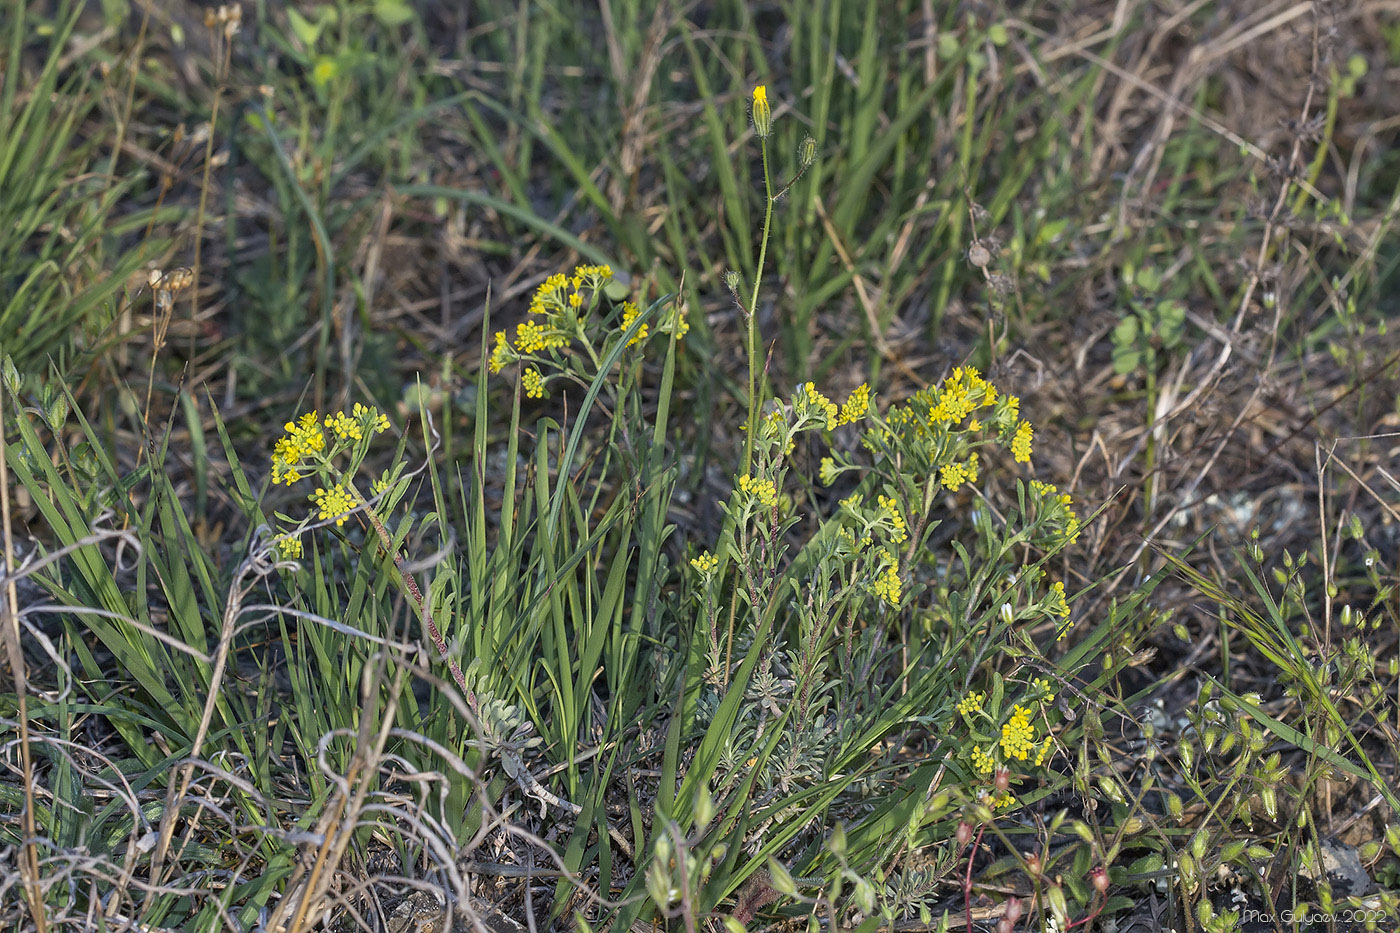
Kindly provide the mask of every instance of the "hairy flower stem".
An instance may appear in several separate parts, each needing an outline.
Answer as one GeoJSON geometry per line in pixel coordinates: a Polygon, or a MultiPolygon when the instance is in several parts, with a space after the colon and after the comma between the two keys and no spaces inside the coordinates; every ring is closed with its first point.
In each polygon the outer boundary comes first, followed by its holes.
{"type": "Polygon", "coordinates": [[[757,303],[769,236],[774,201],[765,139],[759,137],[765,186],[765,213],[760,245],[760,251],[748,308],[748,335],[747,346],[749,361],[749,411],[742,474],[747,474],[751,466],[761,404],[758,392],[759,347],[757,323],[757,303]]]}

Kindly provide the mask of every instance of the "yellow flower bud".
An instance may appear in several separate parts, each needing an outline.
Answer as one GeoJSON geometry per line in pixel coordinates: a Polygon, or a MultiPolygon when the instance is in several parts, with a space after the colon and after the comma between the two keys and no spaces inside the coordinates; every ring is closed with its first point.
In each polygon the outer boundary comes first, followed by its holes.
{"type": "Polygon", "coordinates": [[[766,86],[760,85],[754,88],[752,99],[752,117],[756,133],[760,139],[766,139],[771,133],[771,124],[772,116],[771,107],[767,99],[766,86]]]}

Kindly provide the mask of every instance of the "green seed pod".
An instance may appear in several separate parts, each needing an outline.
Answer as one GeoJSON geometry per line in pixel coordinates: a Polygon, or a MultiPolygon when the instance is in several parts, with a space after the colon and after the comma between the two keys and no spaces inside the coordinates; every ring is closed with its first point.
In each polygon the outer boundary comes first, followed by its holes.
{"type": "Polygon", "coordinates": [[[816,142],[814,138],[809,135],[804,137],[799,146],[798,151],[798,160],[801,168],[805,169],[809,167],[814,163],[816,156],[816,142]]]}

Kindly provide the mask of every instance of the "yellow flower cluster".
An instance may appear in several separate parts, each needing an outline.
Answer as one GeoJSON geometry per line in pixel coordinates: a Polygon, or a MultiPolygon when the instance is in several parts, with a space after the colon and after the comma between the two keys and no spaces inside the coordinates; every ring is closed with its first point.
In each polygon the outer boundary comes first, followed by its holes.
{"type": "Polygon", "coordinates": [[[997,395],[995,387],[980,376],[978,369],[971,367],[958,367],[943,384],[937,403],[931,411],[929,417],[931,421],[956,424],[981,405],[995,405],[997,395]]]}
{"type": "Polygon", "coordinates": [[[356,499],[347,487],[336,483],[328,489],[318,488],[311,498],[318,508],[321,520],[335,519],[337,526],[343,525],[348,517],[348,513],[357,506],[356,499]]]}
{"type": "Polygon", "coordinates": [[[365,430],[381,433],[389,428],[387,416],[356,402],[349,414],[343,411],[334,413],[325,419],[325,427],[331,431],[341,440],[359,441],[363,439],[365,430]]]}
{"type": "Polygon", "coordinates": [[[701,574],[707,576],[715,571],[718,566],[718,559],[712,554],[707,551],[692,559],[690,563],[695,570],[701,574]]]}
{"type": "Polygon", "coordinates": [[[505,331],[497,331],[494,335],[494,344],[488,362],[488,367],[491,373],[499,373],[504,366],[516,358],[515,354],[508,341],[505,331]]]}
{"type": "Polygon", "coordinates": [[[1072,542],[1077,540],[1080,529],[1080,523],[1070,495],[1060,493],[1056,485],[1032,479],[1031,486],[1032,490],[1040,499],[1040,508],[1047,522],[1058,529],[1066,540],[1072,542]]]}
{"type": "Polygon", "coordinates": [[[819,391],[812,382],[807,382],[801,388],[810,412],[820,419],[824,418],[826,430],[834,429],[839,410],[837,406],[819,391]]]}
{"type": "Polygon", "coordinates": [[[1032,684],[1033,688],[1041,695],[1040,698],[1042,703],[1054,703],[1056,696],[1053,686],[1049,681],[1043,678],[1035,678],[1032,684]]]}
{"type": "Polygon", "coordinates": [[[296,536],[292,536],[283,539],[277,542],[277,547],[281,557],[286,560],[297,559],[303,556],[303,546],[300,538],[296,536]]]}
{"type": "MultiPolygon", "coordinates": [[[[637,305],[633,302],[625,302],[622,307],[622,318],[620,330],[624,332],[632,325],[639,313],[637,305]]],[[[628,347],[636,344],[649,337],[649,325],[643,324],[628,342],[628,347]]]]}
{"type": "Polygon", "coordinates": [[[1055,582],[1051,587],[1049,598],[1049,609],[1055,614],[1066,619],[1070,614],[1070,608],[1067,602],[1064,582],[1055,582]]]}
{"type": "Polygon", "coordinates": [[[839,426],[853,423],[865,417],[870,408],[871,398],[871,392],[868,385],[863,383],[853,390],[841,407],[835,424],[839,426]]]}
{"type": "Polygon", "coordinates": [[[904,519],[900,513],[897,501],[881,494],[878,498],[879,507],[885,514],[892,528],[891,539],[898,544],[907,540],[907,526],[904,519]]]}
{"type": "Polygon", "coordinates": [[[993,810],[999,810],[1009,808],[1016,804],[1016,798],[1008,792],[1003,794],[994,794],[990,799],[993,810]]]}
{"type": "Polygon", "coordinates": [[[552,328],[547,328],[532,320],[526,320],[517,326],[515,349],[522,354],[535,354],[546,350],[562,348],[568,345],[568,336],[562,331],[552,328]]]}
{"type": "Polygon", "coordinates": [[[898,562],[893,553],[887,551],[885,566],[871,586],[871,593],[892,607],[898,607],[902,594],[902,583],[899,575],[898,562]]]}
{"type": "Polygon", "coordinates": [[[1011,443],[1011,452],[1016,462],[1028,463],[1031,458],[1033,430],[1032,425],[1026,421],[1021,421],[1018,425],[1013,439],[1011,443]]]}
{"type": "Polygon", "coordinates": [[[994,762],[991,756],[979,747],[974,745],[971,752],[972,764],[974,768],[979,774],[988,775],[992,773],[994,766],[994,762]]]}
{"type": "Polygon", "coordinates": [[[822,485],[829,486],[833,484],[837,478],[838,474],[834,460],[830,457],[823,457],[820,461],[818,473],[818,477],[822,485]]]}
{"type": "Polygon", "coordinates": [[[1034,763],[1036,767],[1041,767],[1052,748],[1052,736],[1047,734],[1044,740],[1037,751],[1034,763]]]}
{"type": "Polygon", "coordinates": [[[982,710],[982,704],[985,698],[985,694],[981,692],[968,692],[958,703],[956,708],[959,713],[964,716],[970,716],[974,715],[982,710]]]}
{"type": "Polygon", "coordinates": [[[943,466],[940,472],[940,481],[948,491],[957,491],[964,483],[975,483],[979,475],[979,460],[977,452],[973,452],[964,463],[951,462],[943,466]]]}
{"type": "Polygon", "coordinates": [[[1004,755],[1009,759],[1026,760],[1036,744],[1035,726],[1030,722],[1030,711],[1019,705],[1014,705],[1012,718],[1002,726],[1000,744],[1004,755]]]}
{"type": "Polygon", "coordinates": [[[761,506],[771,507],[777,504],[776,488],[772,480],[755,478],[751,475],[746,475],[739,478],[739,487],[746,494],[753,497],[761,506]]]}
{"type": "Polygon", "coordinates": [[[522,376],[522,383],[526,396],[530,398],[543,398],[545,394],[543,377],[539,371],[532,367],[526,369],[522,376]]]}
{"type": "Polygon", "coordinates": [[[316,412],[305,413],[295,421],[287,422],[284,426],[285,435],[275,442],[272,460],[274,484],[284,483],[290,485],[303,478],[300,469],[305,466],[308,458],[323,451],[326,443],[316,412]]]}

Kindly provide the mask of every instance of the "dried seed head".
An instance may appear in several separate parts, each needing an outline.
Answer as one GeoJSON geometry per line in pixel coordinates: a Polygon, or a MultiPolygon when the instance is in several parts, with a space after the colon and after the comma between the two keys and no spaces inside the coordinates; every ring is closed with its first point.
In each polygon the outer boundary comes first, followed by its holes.
{"type": "Polygon", "coordinates": [[[967,252],[968,261],[976,268],[983,269],[989,264],[992,258],[991,252],[980,240],[974,242],[967,252]]]}

